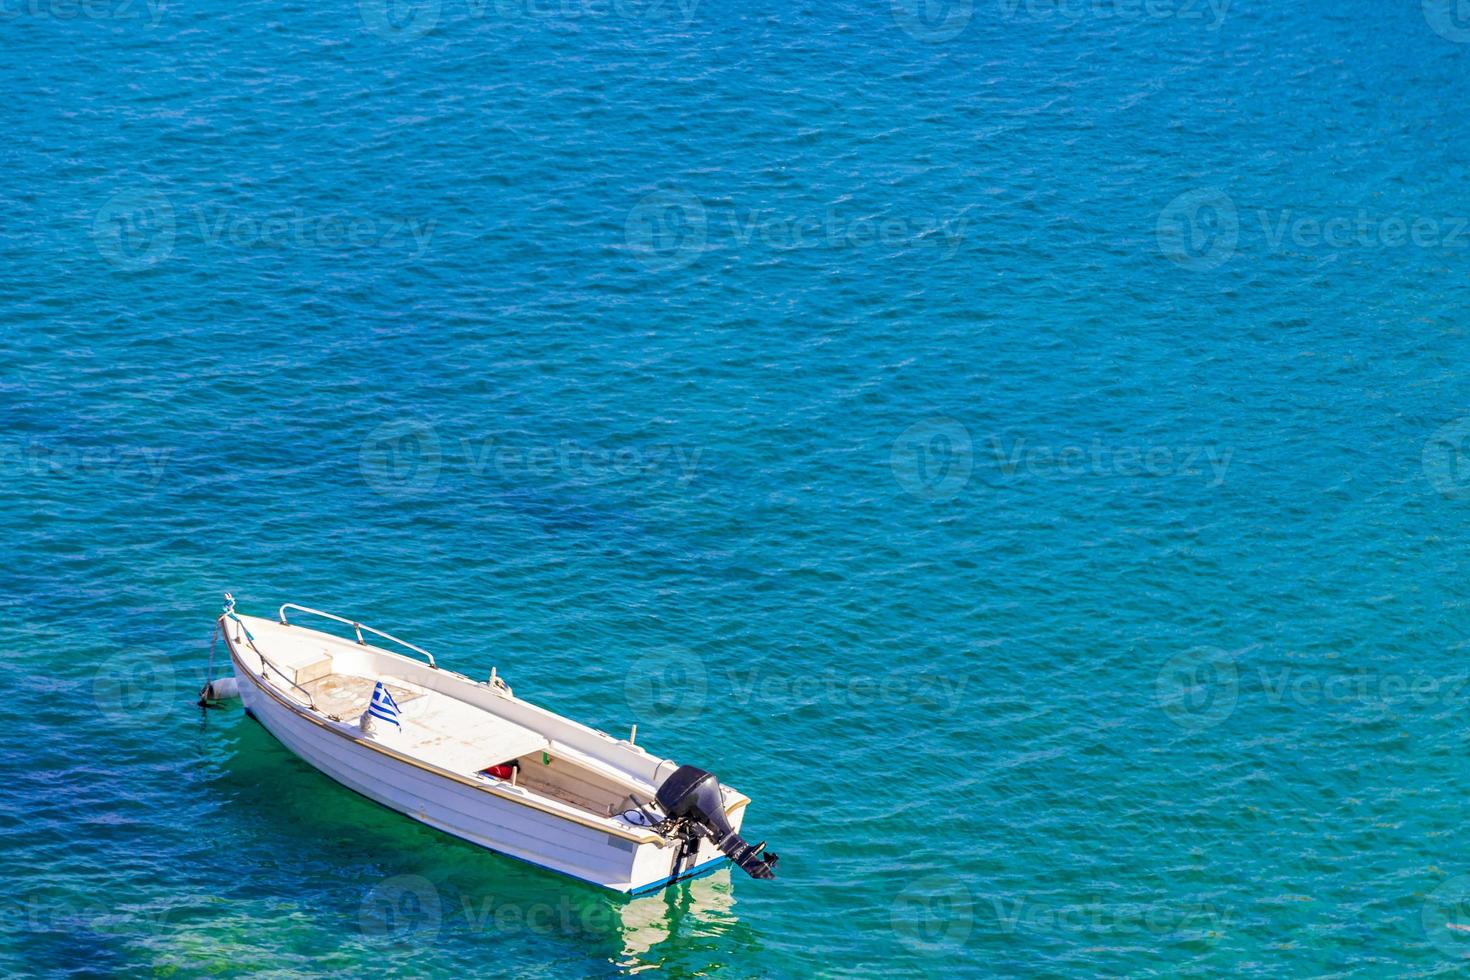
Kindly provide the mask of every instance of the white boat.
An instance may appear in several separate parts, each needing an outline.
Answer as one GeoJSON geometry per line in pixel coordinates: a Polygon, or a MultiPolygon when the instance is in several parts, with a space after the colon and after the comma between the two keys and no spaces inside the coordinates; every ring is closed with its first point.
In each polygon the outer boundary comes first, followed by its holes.
{"type": "Polygon", "coordinates": [[[773,878],[776,857],[746,843],[738,834],[749,799],[702,770],[651,755],[630,739],[620,740],[519,699],[495,672],[484,682],[440,667],[426,651],[355,621],[290,603],[281,606],[277,621],[237,614],[230,595],[219,619],[245,710],[294,754],[348,788],[420,822],[490,850],[623,893],[644,893],[711,870],[731,859],[754,877],[773,878]],[[288,610],[347,624],[355,640],[287,622],[288,610]],[[420,660],[366,643],[364,631],[421,656],[420,660]]]}

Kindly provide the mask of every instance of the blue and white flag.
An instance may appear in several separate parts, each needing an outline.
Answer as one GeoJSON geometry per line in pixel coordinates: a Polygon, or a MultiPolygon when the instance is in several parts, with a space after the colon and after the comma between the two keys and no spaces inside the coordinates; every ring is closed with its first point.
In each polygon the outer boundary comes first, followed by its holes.
{"type": "Polygon", "coordinates": [[[400,713],[399,707],[389,691],[382,681],[378,681],[374,690],[369,708],[369,713],[372,717],[392,724],[401,730],[400,713]]]}

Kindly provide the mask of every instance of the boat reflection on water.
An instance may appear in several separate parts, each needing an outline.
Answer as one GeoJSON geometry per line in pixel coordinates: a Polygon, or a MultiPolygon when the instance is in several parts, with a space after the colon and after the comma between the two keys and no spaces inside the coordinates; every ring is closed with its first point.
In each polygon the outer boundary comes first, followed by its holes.
{"type": "Polygon", "coordinates": [[[482,891],[474,885],[445,903],[444,932],[466,929],[474,937],[513,937],[516,933],[529,932],[630,973],[656,968],[672,968],[683,974],[700,974],[718,968],[731,945],[748,948],[759,944],[749,925],[741,922],[735,913],[737,884],[733,877],[746,878],[745,874],[727,867],[643,897],[627,898],[582,888],[564,890],[554,899],[548,896],[546,874],[534,871],[499,873],[494,885],[482,891]],[[703,957],[718,957],[705,963],[703,957]]]}
{"type": "Polygon", "coordinates": [[[739,921],[734,913],[735,899],[731,868],[725,867],[712,873],[671,887],[660,893],[633,899],[625,903],[620,912],[622,955],[620,966],[629,967],[649,964],[658,957],[647,957],[658,945],[677,935],[724,936],[739,926],[739,921]]]}

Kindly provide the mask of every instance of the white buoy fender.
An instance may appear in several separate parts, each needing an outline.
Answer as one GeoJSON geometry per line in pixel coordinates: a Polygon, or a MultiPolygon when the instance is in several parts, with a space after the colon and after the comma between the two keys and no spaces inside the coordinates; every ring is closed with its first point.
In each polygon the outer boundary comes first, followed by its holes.
{"type": "Polygon", "coordinates": [[[209,682],[201,693],[201,700],[214,701],[237,698],[239,697],[239,690],[237,677],[227,677],[217,678],[209,682]]]}

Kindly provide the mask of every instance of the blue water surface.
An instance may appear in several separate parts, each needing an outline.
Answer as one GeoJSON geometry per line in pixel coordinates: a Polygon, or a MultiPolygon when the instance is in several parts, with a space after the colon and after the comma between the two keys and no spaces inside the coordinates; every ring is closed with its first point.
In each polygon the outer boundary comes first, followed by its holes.
{"type": "Polygon", "coordinates": [[[1450,0],[1317,5],[1256,0],[837,0],[819,5],[725,0],[3,0],[0,4],[0,542],[0,692],[0,856],[5,869],[0,968],[6,975],[616,975],[660,968],[676,976],[1453,974],[1470,954],[1470,606],[1470,14],[1450,0]],[[475,677],[497,668],[523,697],[717,774],[752,798],[746,829],[782,856],[776,883],[719,874],[632,902],[476,849],[372,805],[298,762],[234,704],[203,717],[192,701],[208,669],[210,629],[226,589],[257,616],[293,600],[387,627],[475,677]]]}

